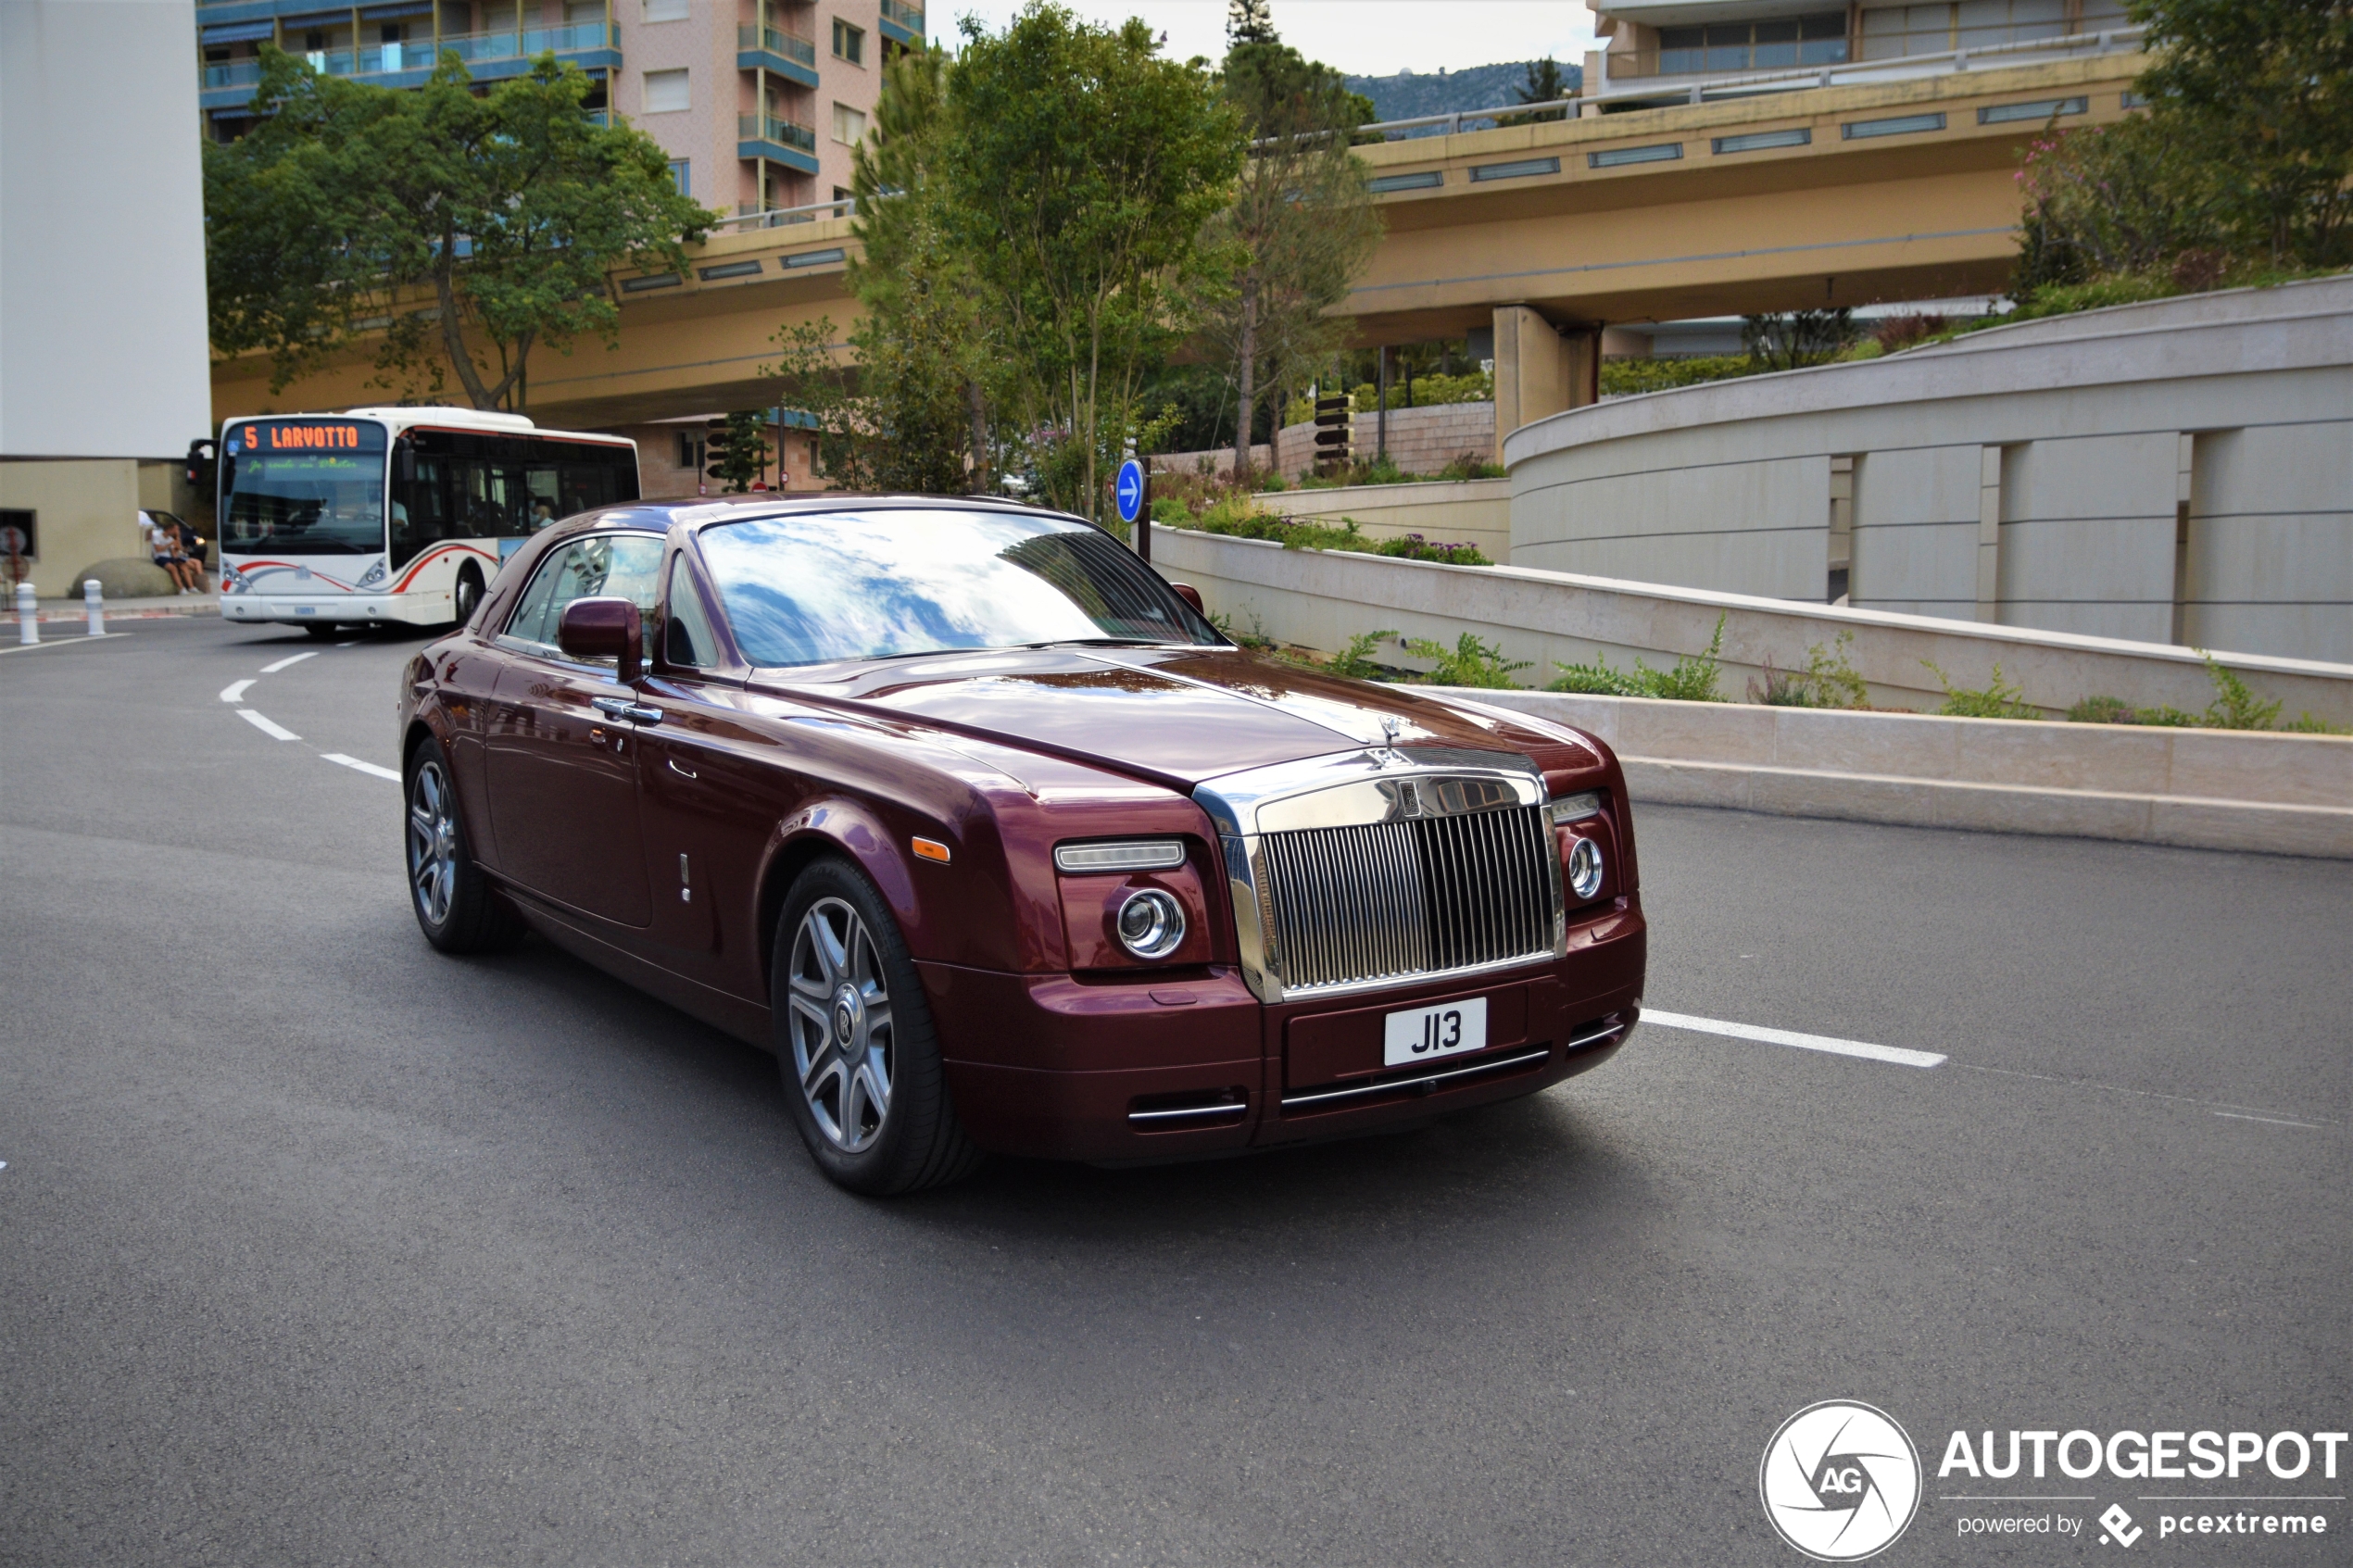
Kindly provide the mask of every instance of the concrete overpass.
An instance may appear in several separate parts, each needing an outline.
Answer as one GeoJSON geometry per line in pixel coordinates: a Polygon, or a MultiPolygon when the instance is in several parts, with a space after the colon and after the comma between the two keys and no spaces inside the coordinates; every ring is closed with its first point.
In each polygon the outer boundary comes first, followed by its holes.
{"type": "MultiPolygon", "coordinates": [[[[1997,292],[2009,273],[2019,207],[2014,173],[2020,147],[2054,118],[2069,128],[2118,119],[2145,56],[2120,53],[1853,86],[1833,86],[1365,146],[1388,233],[1349,303],[1363,344],[1409,342],[1495,327],[1499,433],[1592,398],[1602,324],[1997,292]]],[[[717,234],[698,249],[686,278],[623,278],[620,344],[535,354],[527,410],[545,424],[607,428],[764,403],[772,391],[756,370],[776,357],[771,338],[782,325],[829,317],[846,332],[857,311],[842,274],[856,244],[844,219],[717,234]]],[[[214,365],[216,415],[380,401],[359,357],[269,395],[266,362],[249,356],[214,365]]]]}

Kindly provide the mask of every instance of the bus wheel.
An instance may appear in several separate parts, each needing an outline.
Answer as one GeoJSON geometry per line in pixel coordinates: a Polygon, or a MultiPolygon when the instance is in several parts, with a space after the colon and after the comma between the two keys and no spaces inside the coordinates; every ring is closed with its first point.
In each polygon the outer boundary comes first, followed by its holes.
{"type": "Polygon", "coordinates": [[[453,604],[456,624],[462,627],[471,621],[484,596],[484,583],[477,569],[470,563],[460,569],[453,594],[453,604]]]}

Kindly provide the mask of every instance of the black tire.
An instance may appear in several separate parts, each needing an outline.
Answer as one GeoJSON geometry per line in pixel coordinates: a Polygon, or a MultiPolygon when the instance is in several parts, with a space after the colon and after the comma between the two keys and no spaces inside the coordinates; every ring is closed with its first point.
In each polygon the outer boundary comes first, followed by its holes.
{"type": "Polygon", "coordinates": [[[453,592],[454,624],[461,628],[469,623],[484,597],[484,586],[478,570],[471,562],[460,569],[453,592]]]}
{"type": "Polygon", "coordinates": [[[340,634],[342,628],[334,624],[315,622],[302,622],[302,630],[309,636],[317,640],[328,640],[340,634]]]}
{"type": "Polygon", "coordinates": [[[865,876],[847,860],[825,858],[805,868],[787,893],[775,935],[772,988],[776,1052],[788,1107],[816,1165],[837,1185],[868,1196],[897,1195],[955,1181],[972,1173],[983,1158],[962,1131],[949,1094],[935,1030],[919,976],[886,903],[865,876]]]}
{"type": "Polygon", "coordinates": [[[438,740],[428,734],[411,749],[404,771],[404,860],[412,909],[428,942],[447,954],[496,952],[512,947],[524,933],[522,922],[493,891],[486,875],[473,861],[459,813],[447,756],[438,740]]]}

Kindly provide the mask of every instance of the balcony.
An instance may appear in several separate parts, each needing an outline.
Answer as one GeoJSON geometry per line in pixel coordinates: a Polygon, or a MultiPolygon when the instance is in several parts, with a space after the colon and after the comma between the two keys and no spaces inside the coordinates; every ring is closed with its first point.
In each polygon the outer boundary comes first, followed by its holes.
{"type": "Polygon", "coordinates": [[[814,88],[820,83],[816,68],[816,50],[813,43],[774,28],[753,24],[738,24],[738,69],[764,69],[806,87],[814,88]]]}
{"type": "Polygon", "coordinates": [[[880,27],[885,38],[909,47],[921,47],[925,40],[925,17],[922,8],[900,0],[880,0],[880,27]]]}
{"type": "Polygon", "coordinates": [[[775,115],[738,114],[738,158],[766,158],[808,174],[818,174],[819,166],[815,154],[816,135],[812,129],[775,115]]]}
{"type": "MultiPolygon", "coordinates": [[[[553,52],[559,59],[588,69],[619,68],[619,29],[597,22],[481,33],[417,39],[405,43],[318,51],[291,51],[322,75],[358,78],[394,87],[421,86],[435,67],[439,54],[455,54],[476,81],[523,75],[537,56],[553,52]]],[[[207,109],[233,107],[249,101],[261,71],[258,58],[205,64],[201,74],[201,104],[207,109]]]]}

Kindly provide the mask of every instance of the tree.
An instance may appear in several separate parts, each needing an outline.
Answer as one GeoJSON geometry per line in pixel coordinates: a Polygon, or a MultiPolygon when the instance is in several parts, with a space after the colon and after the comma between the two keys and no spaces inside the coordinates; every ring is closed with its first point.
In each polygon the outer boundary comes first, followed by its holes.
{"type": "Polygon", "coordinates": [[[1280,42],[1272,22],[1270,0],[1228,0],[1228,47],[1247,44],[1272,44],[1280,42]]]}
{"type": "Polygon", "coordinates": [[[1378,242],[1380,224],[1371,206],[1364,168],[1349,149],[1349,133],[1374,116],[1370,101],[1348,90],[1342,75],[1278,43],[1237,44],[1224,63],[1219,88],[1240,113],[1250,144],[1232,205],[1210,222],[1206,239],[1233,257],[1232,285],[1215,290],[1203,315],[1207,337],[1232,369],[1237,400],[1235,473],[1247,480],[1255,414],[1271,394],[1281,407],[1295,382],[1343,343],[1349,323],[1333,313],[1378,242]]]}
{"type": "Polygon", "coordinates": [[[1151,30],[1135,19],[1113,31],[1079,22],[1063,7],[1033,0],[1000,36],[987,36],[973,18],[964,22],[965,46],[948,77],[950,126],[926,173],[937,185],[940,242],[970,261],[999,335],[1018,427],[1033,444],[1050,499],[1091,516],[1102,509],[1101,474],[1128,432],[1139,378],[1185,336],[1189,287],[1212,262],[1201,241],[1205,222],[1227,204],[1242,154],[1239,119],[1202,69],[1159,57],[1151,30]]]}
{"type": "Polygon", "coordinates": [[[2136,85],[2150,105],[2150,119],[2201,161],[2221,171],[2230,213],[2249,243],[2268,247],[2273,264],[2335,265],[2353,248],[2353,0],[2133,0],[2132,16],[2149,29],[2145,41],[2157,58],[2136,85]]]}
{"type": "Polygon", "coordinates": [[[755,411],[736,411],[725,416],[724,429],[713,431],[709,445],[712,461],[709,464],[712,476],[723,480],[727,494],[748,494],[753,482],[764,477],[767,461],[764,415],[755,411]]]}
{"type": "Polygon", "coordinates": [[[1743,335],[1744,351],[1760,369],[1779,370],[1831,361],[1855,337],[1856,331],[1849,307],[1830,309],[1803,309],[1781,315],[1754,315],[1743,318],[1743,335]]]}
{"type": "Polygon", "coordinates": [[[272,391],[359,341],[373,338],[380,385],[436,394],[452,373],[475,408],[523,407],[530,354],[542,344],[566,354],[580,336],[615,340],[619,317],[610,275],[616,268],[683,268],[684,247],[718,217],[678,194],[662,147],[628,126],[600,126],[582,108],[590,82],[577,69],[543,55],[531,72],[477,95],[456,56],[447,55],[423,88],[402,92],[315,73],[299,58],[265,47],[255,130],[238,142],[204,147],[211,341],[224,354],[261,349],[272,356],[272,391]]]}
{"type": "Polygon", "coordinates": [[[991,463],[989,410],[1003,366],[980,282],[967,256],[950,240],[942,188],[933,169],[949,132],[949,56],[936,45],[902,54],[887,66],[872,138],[853,149],[853,191],[862,256],[849,267],[849,281],[865,311],[854,344],[863,409],[880,440],[868,456],[869,479],[877,488],[939,494],[988,489],[991,463]]]}
{"type": "MultiPolygon", "coordinates": [[[[1527,63],[1524,83],[1514,89],[1516,102],[1525,104],[1556,103],[1574,94],[1555,58],[1548,56],[1539,60],[1527,63]]],[[[1517,124],[1565,119],[1568,112],[1564,107],[1501,118],[1498,123],[1517,124]]]]}

